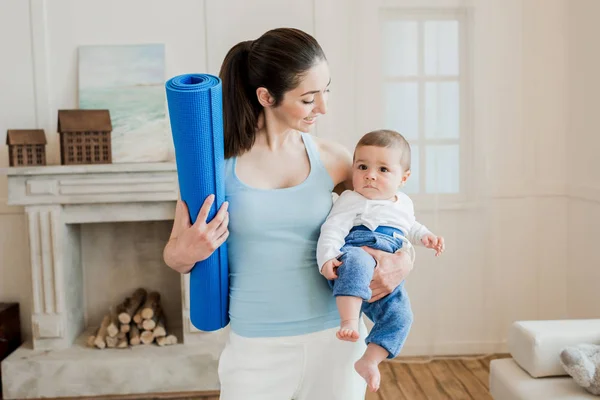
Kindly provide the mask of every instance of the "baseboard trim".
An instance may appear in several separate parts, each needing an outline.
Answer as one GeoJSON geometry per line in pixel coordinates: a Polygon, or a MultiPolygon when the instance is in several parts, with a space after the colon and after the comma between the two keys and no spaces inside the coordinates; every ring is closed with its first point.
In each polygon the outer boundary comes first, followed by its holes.
{"type": "Polygon", "coordinates": [[[402,350],[400,357],[407,356],[443,356],[466,355],[497,354],[501,354],[508,353],[508,347],[506,341],[499,342],[446,342],[431,344],[432,345],[424,344],[406,345],[402,350]]]}
{"type": "Polygon", "coordinates": [[[569,185],[569,196],[571,199],[584,201],[591,202],[600,203],[600,187],[596,187],[589,185],[569,185]]]}
{"type": "Polygon", "coordinates": [[[188,400],[192,398],[200,400],[205,399],[209,400],[219,396],[220,392],[218,391],[202,391],[198,392],[183,392],[161,393],[149,393],[125,395],[107,395],[88,397],[90,396],[76,397],[63,397],[28,399],[31,400],[110,400],[146,400],[150,399],[155,400],[188,400]]]}

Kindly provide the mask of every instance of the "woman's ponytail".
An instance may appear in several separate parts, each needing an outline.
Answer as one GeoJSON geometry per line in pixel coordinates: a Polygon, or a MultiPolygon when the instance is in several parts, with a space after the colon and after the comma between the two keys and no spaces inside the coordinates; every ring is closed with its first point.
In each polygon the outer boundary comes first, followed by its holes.
{"type": "Polygon", "coordinates": [[[248,80],[248,57],[253,41],[245,41],[237,44],[228,52],[223,62],[219,75],[222,81],[223,105],[224,140],[225,158],[239,155],[251,149],[254,142],[258,118],[261,108],[255,93],[250,93],[251,89],[248,80]]]}

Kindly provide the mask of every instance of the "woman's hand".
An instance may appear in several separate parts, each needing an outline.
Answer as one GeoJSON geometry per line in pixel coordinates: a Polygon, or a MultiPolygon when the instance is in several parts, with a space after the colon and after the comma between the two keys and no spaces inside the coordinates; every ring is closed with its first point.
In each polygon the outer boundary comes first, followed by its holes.
{"type": "Polygon", "coordinates": [[[362,248],[374,258],[376,262],[376,266],[370,288],[372,291],[372,296],[369,302],[372,303],[384,297],[390,293],[408,276],[412,269],[413,265],[409,254],[405,252],[391,253],[363,246],[362,248]]]}
{"type": "Polygon", "coordinates": [[[209,223],[206,222],[209,211],[214,201],[214,195],[209,195],[204,202],[193,225],[190,222],[188,208],[184,201],[178,200],[176,208],[173,226],[170,238],[163,252],[163,257],[166,264],[173,269],[181,273],[188,273],[196,263],[209,257],[227,238],[229,234],[228,227],[229,217],[228,210],[228,203],[224,202],[215,216],[209,223]]]}

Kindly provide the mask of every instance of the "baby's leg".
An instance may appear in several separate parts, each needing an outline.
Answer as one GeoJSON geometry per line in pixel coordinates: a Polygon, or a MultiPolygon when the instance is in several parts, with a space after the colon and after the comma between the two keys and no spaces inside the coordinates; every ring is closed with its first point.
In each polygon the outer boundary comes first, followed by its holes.
{"type": "Polygon", "coordinates": [[[355,369],[367,382],[369,389],[375,391],[379,388],[380,376],[378,368],[379,363],[387,358],[392,358],[398,355],[407,337],[413,322],[413,316],[409,300],[403,283],[389,295],[374,303],[364,303],[362,311],[372,320],[374,325],[366,340],[368,347],[362,358],[355,363],[355,369]]]}
{"type": "Polygon", "coordinates": [[[375,392],[379,389],[380,383],[380,373],[377,366],[390,355],[387,350],[380,346],[374,343],[368,343],[367,349],[363,355],[354,365],[356,370],[365,380],[370,391],[375,392]]]}
{"type": "Polygon", "coordinates": [[[355,341],[359,339],[358,326],[358,321],[363,300],[368,300],[371,296],[371,291],[369,285],[372,278],[375,262],[372,256],[365,252],[362,248],[346,246],[341,250],[344,252],[340,259],[343,262],[337,270],[338,278],[333,281],[333,293],[336,298],[336,302],[341,320],[341,325],[336,337],[342,340],[355,341]]]}
{"type": "Polygon", "coordinates": [[[352,296],[341,296],[336,297],[336,303],[340,315],[341,323],[340,328],[336,335],[338,339],[356,342],[359,338],[358,325],[361,307],[363,301],[361,298],[352,296]]]}

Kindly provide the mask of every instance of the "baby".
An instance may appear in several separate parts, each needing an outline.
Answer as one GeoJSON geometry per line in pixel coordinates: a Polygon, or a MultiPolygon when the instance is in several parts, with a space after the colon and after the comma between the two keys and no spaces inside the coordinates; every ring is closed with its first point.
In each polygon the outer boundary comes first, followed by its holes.
{"type": "Polygon", "coordinates": [[[356,371],[366,380],[370,390],[375,391],[379,388],[380,378],[378,366],[384,359],[397,357],[408,335],[413,319],[410,303],[403,282],[390,294],[372,303],[367,302],[372,296],[369,286],[376,266],[375,259],[360,246],[364,246],[392,253],[399,251],[409,251],[414,261],[414,250],[411,243],[418,243],[435,250],[438,257],[444,250],[444,239],[433,234],[424,226],[415,221],[413,203],[407,195],[399,191],[410,175],[410,146],[402,135],[390,130],[379,130],[368,133],[361,138],[355,149],[352,171],[352,181],[354,189],[343,192],[334,204],[328,217],[322,227],[317,249],[317,260],[321,272],[328,280],[333,290],[341,320],[341,326],[336,335],[340,340],[355,341],[359,339],[358,325],[361,309],[375,324],[366,339],[367,351],[355,364],[356,371]]]}

